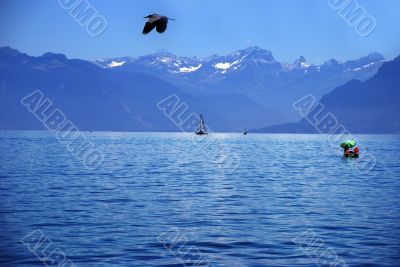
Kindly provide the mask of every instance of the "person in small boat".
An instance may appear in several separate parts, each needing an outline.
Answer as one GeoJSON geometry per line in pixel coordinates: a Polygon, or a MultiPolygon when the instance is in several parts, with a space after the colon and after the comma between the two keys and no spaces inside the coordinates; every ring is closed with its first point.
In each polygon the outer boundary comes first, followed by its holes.
{"type": "Polygon", "coordinates": [[[344,152],[345,157],[346,156],[347,157],[351,156],[355,154],[354,150],[351,150],[350,148],[348,149],[344,152]]]}
{"type": "Polygon", "coordinates": [[[343,142],[339,145],[344,149],[344,156],[347,157],[351,157],[358,156],[359,152],[359,148],[354,146],[356,145],[356,142],[354,140],[350,140],[343,142]],[[353,149],[351,148],[356,147],[353,149]]]}

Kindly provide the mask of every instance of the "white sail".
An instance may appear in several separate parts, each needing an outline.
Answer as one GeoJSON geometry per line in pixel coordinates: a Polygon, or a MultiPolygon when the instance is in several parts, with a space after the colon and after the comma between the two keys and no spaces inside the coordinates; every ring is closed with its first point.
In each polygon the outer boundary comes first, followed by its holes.
{"type": "Polygon", "coordinates": [[[196,130],[196,134],[207,134],[206,129],[205,123],[203,117],[201,113],[200,115],[200,119],[199,124],[196,130]]]}

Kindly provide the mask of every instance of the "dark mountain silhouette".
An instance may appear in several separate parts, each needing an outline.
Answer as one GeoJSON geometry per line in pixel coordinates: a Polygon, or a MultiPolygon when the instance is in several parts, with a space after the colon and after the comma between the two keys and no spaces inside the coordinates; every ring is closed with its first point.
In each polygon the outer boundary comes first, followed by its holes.
{"type": "MultiPolygon", "coordinates": [[[[375,76],[363,82],[357,80],[353,80],[337,88],[330,93],[324,95],[320,101],[324,106],[325,114],[330,111],[346,129],[353,133],[400,133],[400,56],[392,61],[384,63],[375,76]]],[[[316,129],[304,118],[300,122],[283,124],[263,128],[254,131],[259,132],[278,132],[283,133],[306,132],[317,133],[316,129]]]]}
{"type": "Polygon", "coordinates": [[[206,94],[190,93],[186,92],[164,80],[143,73],[133,72],[116,72],[105,69],[84,60],[70,59],[61,54],[47,53],[39,57],[32,57],[8,47],[2,47],[0,51],[0,129],[44,129],[37,119],[19,102],[23,97],[36,90],[40,90],[62,110],[68,118],[82,130],[147,131],[179,131],[178,127],[169,120],[157,107],[157,103],[172,94],[178,95],[182,101],[187,104],[190,112],[203,113],[207,124],[215,131],[234,131],[242,128],[242,122],[246,119],[250,125],[256,126],[266,120],[265,114],[275,114],[271,118],[270,123],[277,123],[283,120],[282,116],[277,112],[267,108],[251,99],[234,93],[226,94],[215,97],[206,94]],[[238,110],[246,110],[253,115],[249,117],[238,110]]]}

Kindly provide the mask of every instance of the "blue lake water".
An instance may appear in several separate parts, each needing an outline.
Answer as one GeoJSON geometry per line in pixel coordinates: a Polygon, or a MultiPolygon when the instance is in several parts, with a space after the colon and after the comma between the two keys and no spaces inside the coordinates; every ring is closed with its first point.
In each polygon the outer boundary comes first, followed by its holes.
{"type": "Polygon", "coordinates": [[[204,139],[183,133],[86,133],[87,137],[104,155],[104,163],[96,170],[89,170],[57,140],[53,132],[0,132],[0,266],[45,266],[40,260],[50,256],[50,251],[56,248],[63,252],[70,266],[395,266],[400,266],[400,137],[389,135],[357,135],[362,153],[369,153],[377,158],[376,166],[370,171],[360,169],[362,159],[342,159],[341,150],[324,135],[212,134],[204,139]],[[33,239],[24,238],[31,233],[38,233],[50,242],[47,250],[33,239]]]}

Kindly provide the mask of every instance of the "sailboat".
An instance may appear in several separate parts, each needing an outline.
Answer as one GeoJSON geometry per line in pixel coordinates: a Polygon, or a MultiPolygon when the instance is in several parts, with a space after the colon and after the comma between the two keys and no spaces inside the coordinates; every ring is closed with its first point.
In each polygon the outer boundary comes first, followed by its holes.
{"type": "Polygon", "coordinates": [[[206,128],[202,114],[200,114],[200,119],[199,124],[195,132],[197,136],[198,135],[203,135],[208,134],[206,130],[206,128]]]}
{"type": "Polygon", "coordinates": [[[245,120],[243,131],[243,135],[247,135],[248,131],[247,133],[246,125],[246,121],[245,120]]]}

